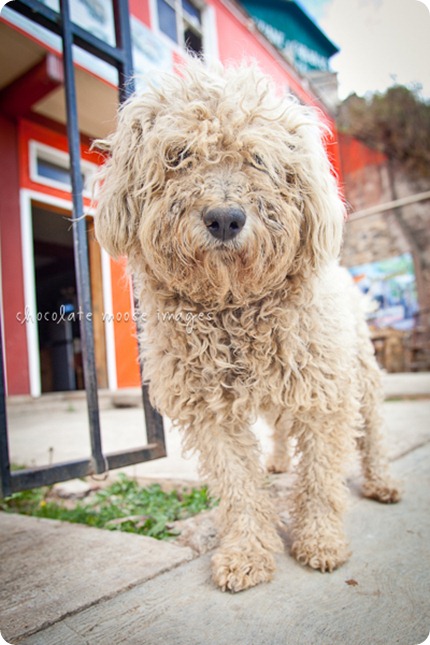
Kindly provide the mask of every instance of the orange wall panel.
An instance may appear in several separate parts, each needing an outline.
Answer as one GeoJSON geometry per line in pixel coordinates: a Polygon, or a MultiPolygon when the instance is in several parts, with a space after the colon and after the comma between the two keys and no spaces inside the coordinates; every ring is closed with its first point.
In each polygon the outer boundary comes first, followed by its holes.
{"type": "Polygon", "coordinates": [[[136,327],[132,317],[133,305],[130,281],[125,272],[126,265],[125,260],[119,262],[111,261],[112,296],[114,321],[115,353],[116,360],[117,382],[118,388],[140,386],[140,376],[138,358],[138,351],[136,335],[136,327]]]}

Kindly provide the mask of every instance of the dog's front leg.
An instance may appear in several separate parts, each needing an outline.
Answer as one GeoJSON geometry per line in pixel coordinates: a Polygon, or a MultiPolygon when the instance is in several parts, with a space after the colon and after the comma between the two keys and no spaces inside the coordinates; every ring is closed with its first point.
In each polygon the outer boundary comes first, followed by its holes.
{"type": "Polygon", "coordinates": [[[220,499],[219,516],[220,546],[212,560],[212,572],[215,583],[223,590],[240,591],[271,579],[275,568],[274,552],[283,550],[283,545],[276,529],[277,520],[270,497],[266,489],[264,472],[260,462],[259,448],[255,437],[246,424],[238,424],[238,420],[220,420],[219,415],[209,414],[206,406],[204,418],[200,415],[198,426],[193,424],[187,432],[186,447],[197,449],[200,454],[200,463],[202,473],[208,481],[212,495],[220,499]]]}
{"type": "Polygon", "coordinates": [[[344,479],[344,469],[353,445],[353,434],[350,430],[344,414],[315,413],[303,417],[297,425],[298,449],[301,454],[298,470],[295,495],[293,501],[293,538],[292,553],[300,563],[305,564],[322,571],[331,571],[347,560],[350,554],[343,528],[343,517],[346,505],[347,491],[344,479]]]}

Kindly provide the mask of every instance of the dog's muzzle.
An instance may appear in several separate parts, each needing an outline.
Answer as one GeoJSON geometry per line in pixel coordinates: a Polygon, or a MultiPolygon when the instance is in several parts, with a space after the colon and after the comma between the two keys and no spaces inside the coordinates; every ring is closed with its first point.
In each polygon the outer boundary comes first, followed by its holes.
{"type": "Polygon", "coordinates": [[[236,237],[242,229],[246,220],[246,216],[243,210],[237,207],[215,207],[206,211],[203,216],[203,222],[212,236],[221,241],[229,241],[236,237]]]}

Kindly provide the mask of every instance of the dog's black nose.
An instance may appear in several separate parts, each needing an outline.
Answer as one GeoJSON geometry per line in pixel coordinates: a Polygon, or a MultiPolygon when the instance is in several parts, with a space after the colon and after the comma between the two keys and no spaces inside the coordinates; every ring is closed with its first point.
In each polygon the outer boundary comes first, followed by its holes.
{"type": "Polygon", "coordinates": [[[210,233],[217,239],[224,241],[232,240],[242,229],[246,220],[246,216],[243,210],[237,207],[216,207],[208,210],[203,216],[203,220],[210,233]]]}

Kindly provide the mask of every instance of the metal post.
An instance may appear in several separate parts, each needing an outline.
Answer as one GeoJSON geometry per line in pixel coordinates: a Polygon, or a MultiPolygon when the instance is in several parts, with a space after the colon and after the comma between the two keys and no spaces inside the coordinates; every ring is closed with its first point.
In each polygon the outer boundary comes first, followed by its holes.
{"type": "Polygon", "coordinates": [[[76,89],[72,47],[73,43],[73,35],[71,27],[69,0],[60,0],[61,16],[61,32],[63,47],[63,58],[67,119],[67,129],[71,171],[73,211],[72,215],[78,303],[82,346],[85,388],[87,397],[91,447],[95,473],[106,472],[106,462],[102,452],[95,357],[92,312],[91,293],[89,279],[89,271],[87,233],[86,223],[83,206],[83,184],[80,163],[80,138],[77,111],[76,89]]]}
{"type": "Polygon", "coordinates": [[[122,64],[118,67],[119,75],[118,83],[119,89],[119,100],[121,104],[135,92],[135,85],[133,73],[132,46],[132,40],[130,24],[128,0],[116,0],[114,3],[114,14],[115,30],[116,46],[120,48],[123,54],[122,64]]]}

